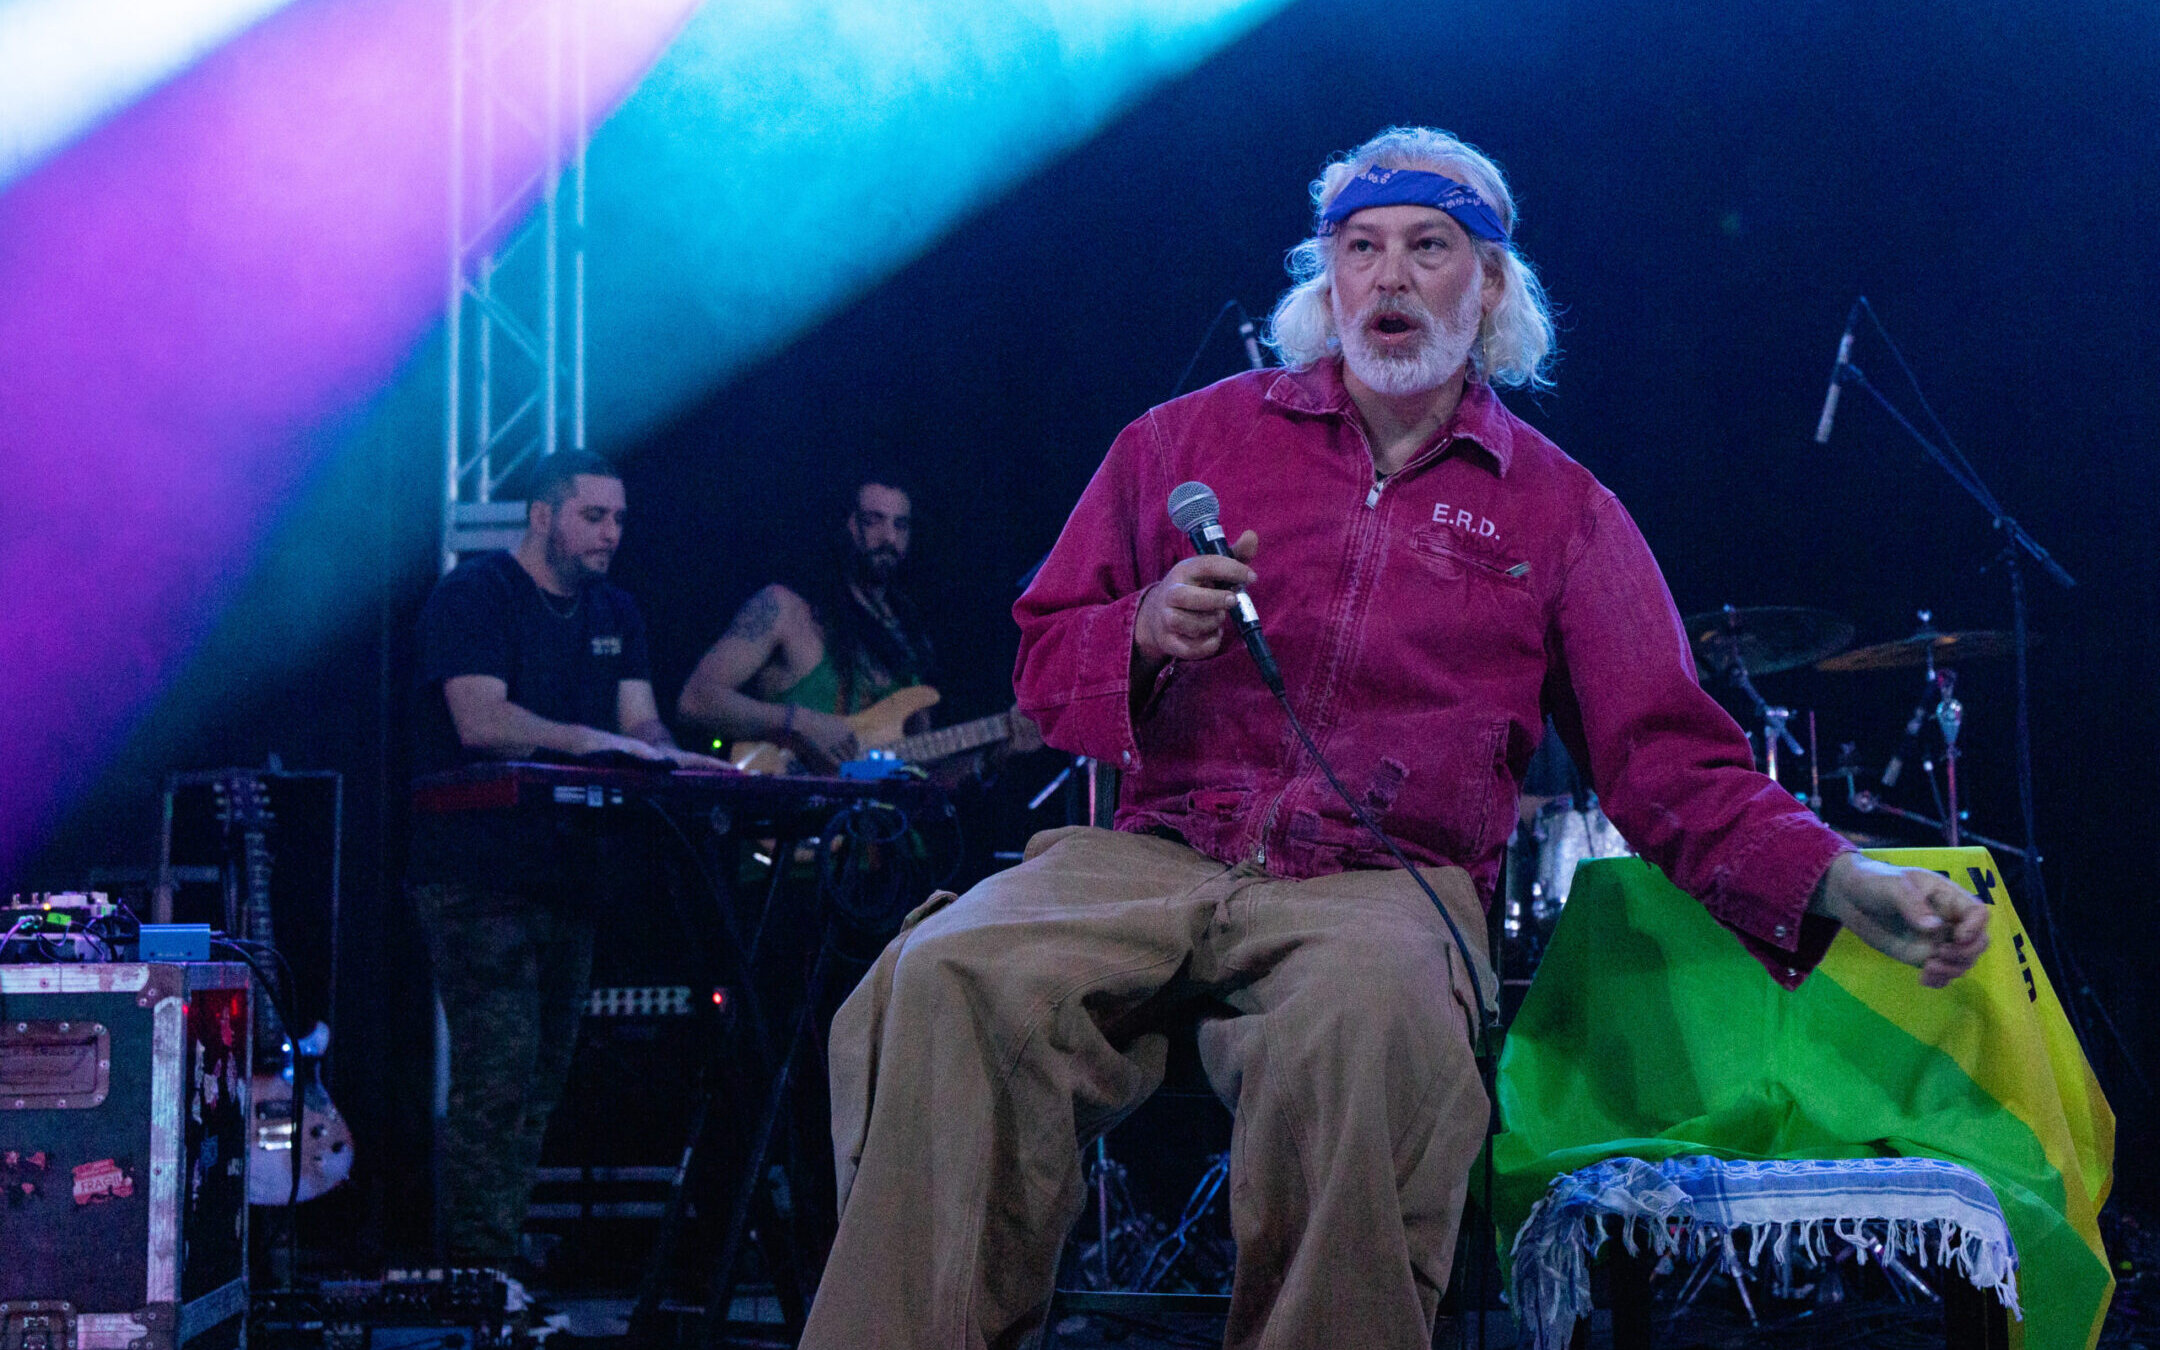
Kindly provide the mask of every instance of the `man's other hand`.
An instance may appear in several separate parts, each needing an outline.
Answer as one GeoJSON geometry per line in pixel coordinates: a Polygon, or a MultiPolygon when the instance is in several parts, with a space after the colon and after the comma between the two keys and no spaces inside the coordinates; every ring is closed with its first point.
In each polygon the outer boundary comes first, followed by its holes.
{"type": "Polygon", "coordinates": [[[661,746],[664,757],[676,767],[703,770],[733,770],[733,766],[725,761],[711,756],[673,746],[661,746]]]}
{"type": "Polygon", "coordinates": [[[1920,969],[1921,984],[1937,989],[1969,971],[1987,947],[1988,906],[1935,872],[1915,868],[1900,868],[1848,851],[1833,862],[1809,909],[1839,922],[1876,950],[1920,969]]]}
{"type": "Polygon", "coordinates": [[[596,728],[586,728],[587,735],[577,753],[589,755],[608,753],[619,753],[650,761],[665,762],[673,758],[668,748],[652,744],[634,737],[600,730],[596,728]]]}
{"type": "Polygon", "coordinates": [[[815,773],[832,773],[839,765],[856,757],[859,750],[853,729],[845,718],[835,714],[798,707],[793,714],[791,730],[786,739],[787,746],[815,773]]]}
{"type": "Polygon", "coordinates": [[[1135,623],[1134,646],[1137,661],[1155,669],[1171,660],[1194,661],[1215,656],[1223,646],[1226,620],[1235,602],[1234,592],[1251,584],[1256,574],[1248,564],[1257,550],[1257,534],[1247,529],[1233,545],[1234,557],[1204,554],[1182,559],[1146,594],[1135,623]]]}

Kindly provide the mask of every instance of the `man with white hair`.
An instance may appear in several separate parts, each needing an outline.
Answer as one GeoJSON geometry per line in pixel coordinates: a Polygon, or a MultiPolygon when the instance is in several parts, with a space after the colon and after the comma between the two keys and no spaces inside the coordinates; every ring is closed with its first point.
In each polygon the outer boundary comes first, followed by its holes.
{"type": "Polygon", "coordinates": [[[1202,1063],[1235,1116],[1230,1211],[1239,1254],[1226,1342],[1232,1346],[1428,1346],[1468,1179],[1489,1114],[1472,1049],[1479,999],[1495,995],[1481,940],[1522,777],[1549,713],[1619,828],[1790,987],[1819,961],[1839,921],[1938,985],[1968,970],[1985,945],[1985,910],[1937,876],[1869,863],[1754,767],[1745,736],[1696,683],[1689,647],[1654,559],[1612,493],[1499,403],[1494,384],[1543,385],[1553,332],[1540,286],[1513,246],[1514,204],[1494,163],[1445,132],[1393,128],[1329,167],[1313,188],[1318,220],[1270,326],[1286,369],[1249,372],[1152,410],[1121,433],[1015,613],[1023,632],[1015,686],[1050,742],[1124,771],[1115,830],[1054,830],[1031,841],[1023,864],[917,911],[837,1017],[830,1042],[843,1219],[804,1345],[977,1347],[1015,1345],[1042,1311],[1060,1242],[1082,1205],[1081,1144],[1131,1110],[1161,1081],[1165,1013],[1198,1014],[1202,1063]],[[1354,810],[1298,741],[1252,662],[1220,653],[1238,588],[1265,614],[1291,706],[1359,805],[1354,810]],[[1197,556],[1164,511],[1170,489],[1191,479],[1215,488],[1236,556],[1197,556]],[[1374,820],[1429,883],[1434,902],[1360,818],[1374,820]]]}

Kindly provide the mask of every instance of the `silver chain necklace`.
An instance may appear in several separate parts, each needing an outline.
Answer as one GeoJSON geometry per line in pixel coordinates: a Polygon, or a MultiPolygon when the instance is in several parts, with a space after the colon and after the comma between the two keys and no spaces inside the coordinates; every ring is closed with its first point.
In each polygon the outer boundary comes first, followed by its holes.
{"type": "Polygon", "coordinates": [[[536,590],[539,594],[548,610],[558,618],[567,620],[575,616],[582,601],[582,589],[569,597],[568,608],[559,608],[557,604],[558,598],[544,588],[536,586],[536,590]]]}

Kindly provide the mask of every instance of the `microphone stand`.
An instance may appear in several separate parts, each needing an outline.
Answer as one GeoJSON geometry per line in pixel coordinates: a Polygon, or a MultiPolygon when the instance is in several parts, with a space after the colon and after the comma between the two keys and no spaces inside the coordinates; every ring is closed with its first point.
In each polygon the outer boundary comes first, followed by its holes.
{"type": "Polygon", "coordinates": [[[2012,604],[2015,675],[2015,747],[2021,818],[2026,843],[2021,853],[2021,888],[2042,912],[2053,945],[2055,937],[2037,842],[2029,711],[2029,618],[2021,555],[2027,556],[2063,588],[2075,587],[2076,581],[2008,512],[1968,465],[1955,462],[1868,379],[1860,367],[1848,361],[1839,368],[1838,381],[1855,385],[1870,396],[1950,478],[1988,512],[1994,527],[2008,540],[2000,556],[2009,575],[2012,604]]]}
{"type": "MultiPolygon", "coordinates": [[[[1841,383],[1853,383],[1871,396],[1934,462],[1989,513],[1992,525],[2010,540],[2009,550],[2015,577],[2015,551],[2023,551],[2066,590],[2078,584],[2004,508],[1968,465],[1956,464],[1871,383],[1857,365],[1849,361],[1839,368],[1838,378],[1841,383]]],[[[2013,599],[2019,616],[2024,615],[2022,583],[2013,586],[2013,599]]]]}
{"type": "MultiPolygon", "coordinates": [[[[2017,779],[2024,839],[2021,857],[2020,889],[2039,913],[2055,965],[2068,976],[2074,964],[2060,942],[2048,899],[2037,840],[2029,711],[2029,625],[2023,566],[2027,557],[2063,588],[2072,588],[2078,583],[2002,505],[1961,455],[1955,460],[1926,435],[1849,360],[1839,364],[1834,376],[1838,383],[1850,383],[1867,393],[1946,475],[1978,503],[2007,541],[2000,555],[2009,576],[2013,615],[2015,686],[2014,732],[2017,779]]],[[[2093,997],[2080,978],[2075,993],[2093,997]]],[[[1881,321],[1862,299],[1872,321],[1881,330],[1881,321]]]]}

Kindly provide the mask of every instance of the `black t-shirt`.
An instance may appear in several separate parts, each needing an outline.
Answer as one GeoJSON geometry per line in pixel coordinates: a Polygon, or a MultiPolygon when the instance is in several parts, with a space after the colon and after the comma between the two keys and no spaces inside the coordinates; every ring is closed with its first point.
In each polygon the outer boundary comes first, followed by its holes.
{"type": "MultiPolygon", "coordinates": [[[[438,583],[419,616],[413,769],[415,777],[442,771],[482,758],[461,746],[442,690],[446,680],[463,675],[488,675],[504,680],[510,701],[542,718],[617,731],[619,683],[651,678],[645,625],[628,593],[604,582],[593,582],[572,601],[543,593],[511,553],[497,552],[467,560],[438,583]]],[[[547,886],[581,889],[594,862],[593,841],[571,822],[554,818],[487,814],[441,816],[416,812],[409,874],[417,882],[453,881],[516,890],[547,886]]]]}

